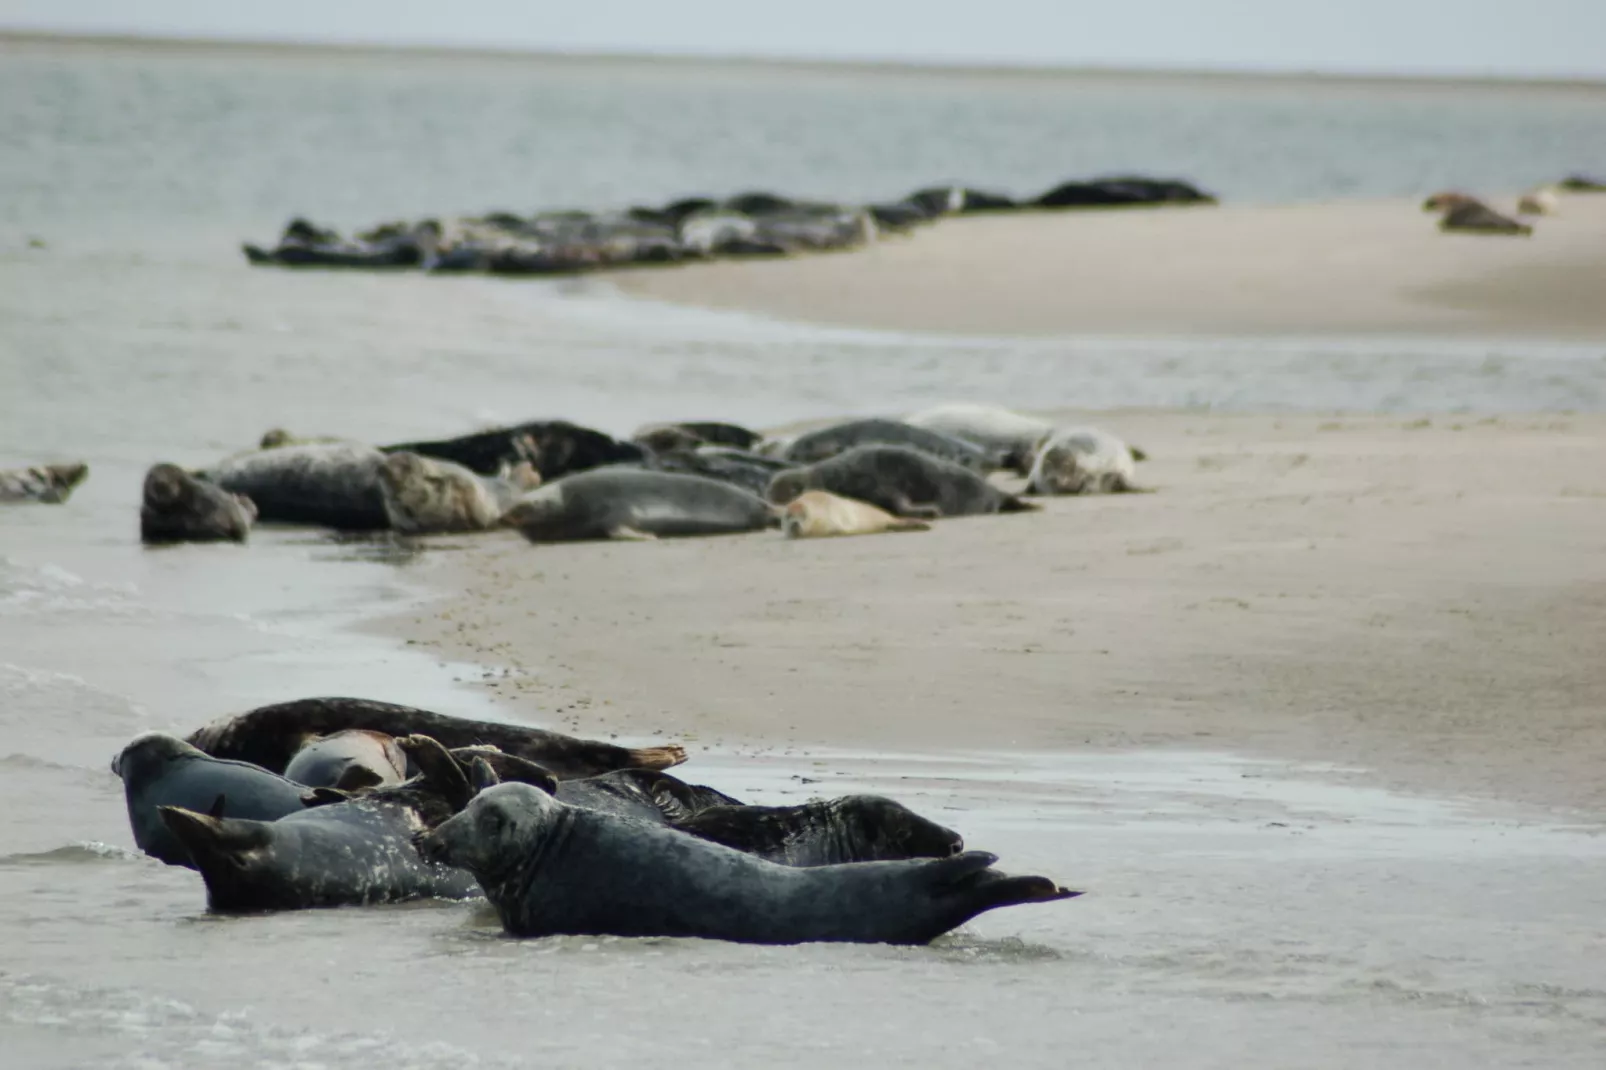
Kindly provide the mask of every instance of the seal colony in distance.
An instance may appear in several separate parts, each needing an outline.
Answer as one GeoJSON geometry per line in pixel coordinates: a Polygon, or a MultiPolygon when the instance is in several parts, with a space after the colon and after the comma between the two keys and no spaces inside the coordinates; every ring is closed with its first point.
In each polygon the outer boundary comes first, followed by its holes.
{"type": "Polygon", "coordinates": [[[459,718],[405,706],[357,698],[334,697],[303,699],[261,707],[241,714],[222,717],[190,734],[188,743],[216,757],[250,763],[281,774],[298,751],[310,740],[355,728],[401,737],[420,735],[435,739],[448,749],[485,744],[538,763],[560,779],[590,776],[616,769],[663,769],[679,764],[687,758],[683,746],[673,745],[631,749],[532,727],[459,718]]]}
{"type": "Polygon", "coordinates": [[[13,503],[30,502],[50,504],[66,503],[72,492],[88,475],[88,465],[80,463],[44,465],[20,469],[0,470],[0,503],[13,503]]]}
{"type": "Polygon", "coordinates": [[[859,446],[815,464],[775,475],[768,490],[769,501],[782,506],[808,490],[819,489],[872,504],[898,517],[933,518],[1036,510],[1036,506],[1001,490],[971,470],[911,448],[896,446],[859,446]]]}
{"type": "Polygon", "coordinates": [[[518,530],[533,543],[597,539],[633,539],[734,533],[759,530],[779,524],[775,512],[763,500],[729,484],[698,476],[620,467],[593,470],[569,476],[525,496],[505,514],[504,523],[518,530]]]}
{"type": "Polygon", "coordinates": [[[494,785],[479,777],[479,792],[465,810],[418,838],[425,858],[472,871],[510,935],[529,937],[564,934],[709,938],[751,943],[788,944],[819,941],[924,944],[981,913],[1004,906],[1066,899],[1078,894],[1040,876],[1011,877],[991,869],[994,855],[974,851],[939,860],[872,862],[802,868],[784,866],[668,829],[617,815],[570,806],[535,787],[519,783],[494,785]]]}
{"type": "Polygon", "coordinates": [[[194,541],[245,541],[257,515],[254,503],[247,497],[231,493],[172,464],[158,463],[148,470],[143,486],[140,519],[141,539],[147,543],[160,543],[194,541]]]}

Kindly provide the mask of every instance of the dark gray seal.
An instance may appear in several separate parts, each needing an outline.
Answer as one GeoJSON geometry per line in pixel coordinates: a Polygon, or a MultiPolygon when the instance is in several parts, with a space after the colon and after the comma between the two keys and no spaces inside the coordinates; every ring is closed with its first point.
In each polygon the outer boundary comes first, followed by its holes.
{"type": "Polygon", "coordinates": [[[1003,457],[998,453],[944,432],[893,420],[874,418],[851,420],[800,434],[787,444],[782,454],[784,459],[799,465],[815,463],[837,455],[855,447],[872,445],[899,446],[915,449],[985,475],[1003,466],[1003,457]]]}
{"type": "Polygon", "coordinates": [[[290,759],[284,771],[285,778],[310,788],[325,787],[348,791],[398,784],[407,779],[408,757],[395,737],[385,733],[362,729],[348,729],[308,740],[290,759]]]}
{"type": "Polygon", "coordinates": [[[187,742],[216,757],[246,761],[280,773],[309,739],[351,729],[364,729],[399,737],[425,735],[450,748],[487,744],[545,766],[559,778],[586,777],[618,768],[664,769],[686,760],[685,749],[675,745],[631,749],[607,743],[590,741],[527,726],[464,719],[390,703],[345,697],[303,699],[262,707],[241,714],[223,717],[189,735],[187,742]]]}
{"type": "Polygon", "coordinates": [[[187,850],[160,819],[158,807],[175,806],[220,817],[226,816],[271,821],[305,809],[311,799],[307,788],[251,763],[214,758],[179,738],[154,731],[135,738],[112,761],[112,771],[123,779],[129,822],[137,845],[145,852],[169,864],[194,867],[187,850]]]}
{"type": "Polygon", "coordinates": [[[403,443],[382,447],[384,453],[408,452],[455,462],[483,475],[497,475],[504,466],[530,460],[543,481],[551,482],[565,475],[606,465],[643,460],[647,451],[637,443],[621,442],[600,431],[565,421],[555,420],[529,422],[451,439],[403,443]]]}
{"type": "Polygon", "coordinates": [[[917,450],[898,446],[860,446],[816,464],[775,475],[768,490],[769,501],[782,506],[808,490],[817,489],[871,503],[898,517],[927,518],[1026,511],[1038,508],[994,486],[976,472],[917,450]]]}
{"type": "Polygon", "coordinates": [[[698,476],[623,467],[615,467],[571,475],[526,495],[504,515],[504,523],[516,528],[533,543],[597,539],[647,539],[661,537],[726,534],[761,530],[779,524],[776,512],[762,499],[730,484],[698,476]]]}
{"type": "Polygon", "coordinates": [[[659,453],[643,465],[654,470],[701,476],[730,484],[758,497],[763,497],[770,481],[776,473],[798,467],[789,461],[733,448],[716,446],[701,446],[696,448],[675,450],[659,453]]]}
{"type": "Polygon", "coordinates": [[[377,449],[357,443],[313,443],[250,452],[226,459],[199,474],[224,489],[250,498],[257,508],[259,520],[322,525],[343,530],[382,530],[390,527],[378,475],[383,456],[377,449]]]}
{"type": "Polygon", "coordinates": [[[728,805],[707,807],[670,823],[681,831],[780,864],[805,867],[928,857],[945,858],[963,851],[962,836],[927,819],[891,799],[869,795],[855,795],[785,807],[728,805]]]}
{"type": "Polygon", "coordinates": [[[160,462],[147,472],[143,486],[140,527],[142,541],[151,544],[190,541],[245,541],[256,517],[256,508],[249,498],[229,492],[205,480],[197,478],[175,465],[160,462]]]}
{"type": "Polygon", "coordinates": [[[645,769],[622,769],[583,778],[559,780],[539,764],[502,752],[496,747],[480,746],[451,749],[451,755],[467,770],[476,759],[485,762],[498,781],[530,784],[548,791],[565,803],[662,824],[687,819],[711,807],[741,807],[740,801],[707,786],[689,784],[665,772],[645,769]]]}
{"type": "Polygon", "coordinates": [[[218,914],[375,904],[425,898],[465,899],[480,895],[478,883],[469,872],[421,858],[414,837],[450,817],[468,802],[470,788],[461,768],[432,740],[412,736],[403,743],[422,769],[420,775],[402,784],[377,789],[362,796],[295,813],[274,821],[220,818],[173,806],[160,807],[160,816],[168,831],[184,846],[206,883],[209,909],[218,914]]]}
{"type": "Polygon", "coordinates": [[[80,463],[36,466],[24,469],[0,470],[0,503],[34,502],[49,504],[66,503],[75,487],[88,476],[88,465],[80,463]]]}
{"type": "Polygon", "coordinates": [[[712,445],[729,447],[739,450],[750,450],[763,439],[761,434],[743,426],[715,421],[677,421],[679,422],[648,424],[640,428],[631,436],[632,440],[656,449],[662,446],[653,444],[656,437],[661,435],[660,443],[684,443],[692,445],[712,445]]]}
{"type": "Polygon", "coordinates": [[[1440,229],[1447,232],[1457,232],[1525,236],[1532,235],[1532,227],[1502,214],[1479,201],[1470,198],[1450,206],[1441,219],[1440,229]]]}
{"type": "Polygon", "coordinates": [[[424,857],[473,871],[509,934],[528,937],[562,934],[693,937],[771,944],[829,941],[924,944],[985,911],[1004,906],[1069,898],[1077,894],[1039,876],[1010,877],[991,869],[994,855],[975,852],[935,861],[872,862],[805,868],[783,866],[672,830],[617,815],[570,806],[528,784],[485,786],[465,810],[419,838],[424,857]]]}

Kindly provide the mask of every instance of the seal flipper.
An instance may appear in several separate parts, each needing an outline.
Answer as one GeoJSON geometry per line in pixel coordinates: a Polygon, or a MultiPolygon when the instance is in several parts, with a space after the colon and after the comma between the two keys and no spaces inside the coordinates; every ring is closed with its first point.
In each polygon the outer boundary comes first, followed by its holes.
{"type": "MultiPolygon", "coordinates": [[[[1042,506],[1038,504],[1026,501],[1014,495],[1004,495],[1003,500],[1000,505],[999,512],[1003,513],[1037,511],[1041,510],[1042,506]]],[[[1029,485],[1024,493],[1034,493],[1033,488],[1029,485]]]]}
{"type": "Polygon", "coordinates": [[[954,928],[980,914],[1000,907],[1066,899],[1081,896],[1084,892],[1064,888],[1048,878],[1040,876],[1012,876],[990,869],[998,857],[989,853],[972,851],[930,863],[926,869],[932,881],[934,896],[948,901],[953,912],[950,923],[939,932],[954,928]]]}
{"type": "Polygon", "coordinates": [[[207,860],[232,856],[267,845],[270,838],[266,830],[266,823],[236,819],[218,818],[173,806],[158,806],[158,812],[165,825],[179,840],[204,873],[204,864],[207,860]]]}
{"type": "Polygon", "coordinates": [[[353,763],[346,766],[332,787],[339,791],[353,792],[378,786],[383,783],[383,779],[377,772],[363,765],[353,763]]]}
{"type": "Polygon", "coordinates": [[[927,519],[940,519],[943,515],[940,507],[934,504],[916,505],[905,494],[899,494],[892,498],[891,502],[895,507],[892,511],[896,516],[904,518],[927,519]]]}
{"type": "Polygon", "coordinates": [[[218,794],[208,812],[208,816],[217,819],[221,819],[224,815],[226,799],[226,793],[218,794]]]}
{"type": "Polygon", "coordinates": [[[890,532],[915,532],[931,530],[931,524],[923,520],[907,519],[899,519],[888,525],[886,530],[890,532]]]}
{"type": "Polygon", "coordinates": [[[420,772],[421,779],[440,793],[454,813],[461,811],[475,794],[461,765],[438,741],[428,735],[414,734],[397,740],[398,745],[420,772]]]}

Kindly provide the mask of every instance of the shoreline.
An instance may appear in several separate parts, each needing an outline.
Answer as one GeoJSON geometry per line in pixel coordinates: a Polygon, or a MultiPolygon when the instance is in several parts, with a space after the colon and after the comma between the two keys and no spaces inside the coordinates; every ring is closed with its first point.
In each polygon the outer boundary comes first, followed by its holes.
{"type": "Polygon", "coordinates": [[[532,547],[511,532],[488,535],[431,573],[443,596],[426,611],[375,623],[374,628],[455,660],[517,670],[481,688],[508,713],[581,735],[671,738],[687,743],[694,780],[698,745],[806,754],[813,748],[903,753],[1206,751],[1329,764],[1331,778],[1417,794],[1497,799],[1597,819],[1606,795],[1594,773],[1606,756],[1606,723],[1591,702],[1606,686],[1591,640],[1606,623],[1606,567],[1595,550],[1606,537],[1606,478],[1589,462],[1606,442],[1606,417],[1548,414],[1514,417],[1239,416],[1135,411],[1090,415],[1150,451],[1138,474],[1157,493],[1050,501],[1042,514],[948,520],[923,535],[792,542],[777,535],[532,547]]]}

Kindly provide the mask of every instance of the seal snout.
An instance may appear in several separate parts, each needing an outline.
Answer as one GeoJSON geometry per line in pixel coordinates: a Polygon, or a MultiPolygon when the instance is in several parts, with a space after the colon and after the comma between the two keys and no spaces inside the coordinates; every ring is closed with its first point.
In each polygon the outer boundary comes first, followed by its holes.
{"type": "Polygon", "coordinates": [[[450,865],[448,856],[449,850],[443,838],[437,829],[420,832],[413,836],[413,843],[422,858],[430,862],[450,865]]]}

